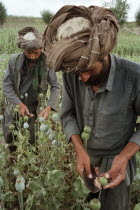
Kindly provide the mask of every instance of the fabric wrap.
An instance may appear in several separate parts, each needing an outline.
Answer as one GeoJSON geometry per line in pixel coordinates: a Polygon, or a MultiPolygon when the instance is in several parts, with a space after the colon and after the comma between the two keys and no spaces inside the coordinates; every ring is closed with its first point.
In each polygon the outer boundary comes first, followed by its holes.
{"type": "Polygon", "coordinates": [[[18,31],[19,37],[20,38],[18,38],[16,43],[19,48],[29,51],[31,50],[31,51],[36,49],[40,49],[42,46],[42,36],[41,34],[36,28],[32,27],[26,27],[22,29],[23,30],[18,31]]]}
{"type": "MultiPolygon", "coordinates": [[[[66,5],[59,10],[53,18],[47,27],[44,33],[43,38],[43,48],[45,52],[46,50],[47,56],[47,65],[48,67],[57,71],[61,70],[65,72],[70,72],[74,73],[78,71],[79,72],[85,72],[86,68],[90,68],[98,59],[101,59],[109,53],[113,49],[117,42],[118,22],[113,13],[110,9],[94,6],[86,7],[82,6],[66,5]],[[91,27],[86,27],[76,33],[71,33],[71,36],[62,37],[62,39],[58,38],[59,31],[59,27],[67,21],[75,17],[82,17],[90,21],[91,27]]],[[[71,20],[70,23],[66,30],[72,30],[71,20]]]]}

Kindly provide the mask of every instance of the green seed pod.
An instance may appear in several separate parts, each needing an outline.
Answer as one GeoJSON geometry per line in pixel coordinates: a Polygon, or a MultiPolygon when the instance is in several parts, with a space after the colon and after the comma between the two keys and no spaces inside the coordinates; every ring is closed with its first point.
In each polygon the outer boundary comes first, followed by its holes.
{"type": "Polygon", "coordinates": [[[18,175],[16,181],[17,182],[19,180],[25,183],[25,181],[24,177],[23,177],[20,175],[18,175]]]}
{"type": "Polygon", "coordinates": [[[43,96],[43,93],[39,93],[38,97],[39,95],[39,98],[43,98],[44,94],[43,96]]]}
{"type": "Polygon", "coordinates": [[[13,125],[12,123],[9,127],[10,132],[11,131],[15,129],[14,123],[13,125]]]}
{"type": "Polygon", "coordinates": [[[20,173],[18,169],[15,169],[13,173],[14,173],[15,176],[18,176],[20,173]]]}
{"type": "Polygon", "coordinates": [[[29,118],[26,114],[26,116],[24,116],[24,120],[26,123],[29,119],[29,118]]]}
{"type": "Polygon", "coordinates": [[[16,113],[20,110],[17,108],[15,108],[14,111],[16,113]]]}
{"type": "Polygon", "coordinates": [[[15,186],[15,187],[18,192],[22,192],[25,188],[25,183],[23,181],[19,180],[17,180],[15,186]]]}
{"type": "Polygon", "coordinates": [[[19,109],[19,105],[16,105],[16,108],[19,109]]]}
{"type": "Polygon", "coordinates": [[[91,127],[87,125],[86,127],[85,125],[84,131],[85,133],[90,134],[91,132],[91,127]]]}
{"type": "Polygon", "coordinates": [[[23,125],[23,126],[25,129],[29,128],[29,125],[26,121],[23,125]]]}
{"type": "Polygon", "coordinates": [[[100,177],[99,180],[99,181],[101,185],[102,186],[106,186],[108,184],[108,180],[104,177],[100,177]]]}
{"type": "Polygon", "coordinates": [[[40,107],[39,110],[42,111],[43,109],[43,107],[40,107]]]}
{"type": "Polygon", "coordinates": [[[42,116],[38,118],[38,119],[40,123],[44,123],[45,121],[44,117],[42,116]]]}
{"type": "Polygon", "coordinates": [[[81,138],[85,141],[89,140],[90,136],[90,135],[84,132],[81,134],[81,138]]]}
{"type": "Polygon", "coordinates": [[[9,144],[5,144],[5,149],[9,148],[9,144]]]}
{"type": "Polygon", "coordinates": [[[135,205],[133,210],[140,210],[140,203],[139,203],[135,205]]]}
{"type": "Polygon", "coordinates": [[[55,135],[52,133],[50,133],[48,137],[50,141],[53,141],[55,139],[55,135]]]}
{"type": "Polygon", "coordinates": [[[101,204],[99,200],[95,198],[91,200],[90,203],[90,208],[93,210],[100,210],[101,206],[101,204]]]}
{"type": "Polygon", "coordinates": [[[58,113],[54,113],[52,116],[53,121],[57,121],[56,122],[60,120],[60,117],[58,113]]]}
{"type": "Polygon", "coordinates": [[[3,120],[3,115],[0,115],[0,120],[3,120]]]}
{"type": "Polygon", "coordinates": [[[41,124],[40,129],[41,132],[47,132],[48,129],[48,125],[44,124],[41,124]]]}

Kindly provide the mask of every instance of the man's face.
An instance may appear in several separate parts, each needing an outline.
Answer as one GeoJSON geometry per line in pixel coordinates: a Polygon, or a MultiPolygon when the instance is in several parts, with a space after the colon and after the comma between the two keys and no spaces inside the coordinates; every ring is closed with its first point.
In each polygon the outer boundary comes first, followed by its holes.
{"type": "Polygon", "coordinates": [[[24,50],[24,52],[27,58],[30,60],[34,62],[38,59],[41,53],[41,49],[35,49],[37,50],[30,51],[24,50]]]}
{"type": "Polygon", "coordinates": [[[87,69],[87,71],[83,73],[80,73],[80,77],[82,81],[83,82],[87,85],[93,86],[97,86],[103,83],[107,80],[109,72],[109,65],[108,65],[106,60],[104,58],[104,61],[102,62],[97,61],[90,69],[87,69]]]}

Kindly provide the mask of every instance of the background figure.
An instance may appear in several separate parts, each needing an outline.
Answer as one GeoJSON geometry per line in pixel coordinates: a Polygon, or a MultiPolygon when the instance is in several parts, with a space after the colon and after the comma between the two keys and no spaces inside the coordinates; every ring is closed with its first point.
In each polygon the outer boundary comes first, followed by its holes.
{"type": "Polygon", "coordinates": [[[46,67],[46,56],[44,52],[42,52],[42,35],[38,31],[38,30],[32,27],[26,27],[19,31],[19,36],[17,40],[17,46],[24,51],[21,53],[12,55],[9,61],[8,68],[7,68],[3,82],[3,92],[6,97],[6,106],[4,114],[3,126],[4,136],[6,143],[10,143],[13,141],[12,134],[9,130],[9,126],[11,123],[15,123],[15,116],[14,109],[18,104],[19,108],[19,114],[22,116],[29,115],[29,124],[30,138],[29,143],[33,144],[35,140],[35,129],[34,124],[38,114],[46,119],[47,119],[49,114],[50,110],[56,110],[59,102],[59,96],[61,88],[59,83],[55,72],[46,67]],[[45,98],[46,103],[46,96],[48,88],[48,83],[50,86],[50,98],[46,104],[46,108],[40,113],[38,112],[39,102],[39,93],[43,94],[43,98],[45,98]]]}
{"type": "Polygon", "coordinates": [[[89,7],[68,5],[61,8],[56,14],[48,26],[44,34],[43,47],[47,53],[47,66],[52,68],[56,71],[63,70],[63,94],[61,112],[61,116],[64,132],[67,137],[68,142],[73,142],[77,156],[77,171],[82,178],[84,169],[88,177],[92,179],[90,163],[96,168],[96,173],[100,176],[105,176],[110,182],[102,189],[100,197],[102,210],[129,210],[130,189],[135,173],[136,168],[135,157],[136,152],[140,149],[140,131],[138,127],[135,131],[137,117],[140,113],[140,65],[131,61],[111,55],[110,53],[117,43],[118,23],[112,11],[106,8],[91,6],[89,7]],[[86,125],[90,126],[91,130],[90,137],[87,142],[87,148],[84,147],[81,135],[86,125]]]}

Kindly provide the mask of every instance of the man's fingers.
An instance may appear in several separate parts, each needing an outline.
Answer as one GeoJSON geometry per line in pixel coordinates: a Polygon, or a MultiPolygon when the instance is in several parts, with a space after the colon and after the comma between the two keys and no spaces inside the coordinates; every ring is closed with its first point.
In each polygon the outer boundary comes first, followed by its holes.
{"type": "Polygon", "coordinates": [[[89,167],[85,167],[85,168],[82,166],[83,167],[79,166],[81,167],[77,166],[77,171],[80,176],[83,177],[83,173],[85,169],[86,175],[89,176],[87,177],[91,179],[92,178],[93,178],[91,171],[89,167]]]}
{"type": "Polygon", "coordinates": [[[83,179],[83,174],[84,168],[81,168],[77,167],[77,172],[83,179]]]}
{"type": "Polygon", "coordinates": [[[109,173],[105,173],[104,176],[106,179],[111,179],[111,177],[109,173]]]}
{"type": "Polygon", "coordinates": [[[24,114],[26,111],[27,115],[30,115],[30,113],[28,109],[25,109],[24,114]]]}
{"type": "Polygon", "coordinates": [[[41,110],[41,113],[37,116],[43,116],[45,113],[44,109],[42,112],[41,110]]]}
{"type": "Polygon", "coordinates": [[[87,166],[85,166],[86,173],[88,177],[88,178],[92,179],[93,178],[92,173],[90,168],[90,164],[87,166]]]}
{"type": "Polygon", "coordinates": [[[97,177],[98,176],[100,172],[99,171],[99,167],[94,167],[97,177]]]}
{"type": "Polygon", "coordinates": [[[101,189],[101,182],[100,184],[99,180],[97,176],[94,181],[94,185],[97,187],[101,189]]]}
{"type": "Polygon", "coordinates": [[[107,180],[111,180],[112,179],[111,172],[109,170],[108,172],[100,174],[100,177],[105,177],[107,180]]]}
{"type": "Polygon", "coordinates": [[[48,117],[48,114],[45,114],[44,117],[45,121],[48,117]]]}
{"type": "Polygon", "coordinates": [[[118,176],[110,181],[111,182],[102,188],[104,189],[113,188],[119,185],[122,181],[123,180],[121,174],[118,174],[118,176]]]}
{"type": "Polygon", "coordinates": [[[29,117],[32,118],[34,117],[34,114],[29,114],[29,117]]]}

